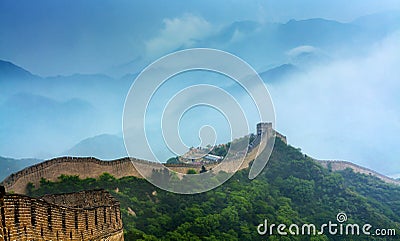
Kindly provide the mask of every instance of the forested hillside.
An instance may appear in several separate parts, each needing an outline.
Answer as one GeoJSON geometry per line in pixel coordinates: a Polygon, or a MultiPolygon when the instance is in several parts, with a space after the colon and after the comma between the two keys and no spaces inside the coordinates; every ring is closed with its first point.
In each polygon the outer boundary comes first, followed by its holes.
{"type": "Polygon", "coordinates": [[[278,235],[275,228],[274,235],[259,235],[256,227],[266,219],[271,223],[287,225],[313,223],[318,227],[330,221],[337,223],[337,214],[343,212],[347,214],[348,219],[346,223],[356,223],[361,226],[366,223],[372,224],[371,233],[377,228],[395,229],[400,236],[400,187],[385,183],[374,177],[355,173],[349,169],[339,172],[330,172],[306,156],[298,149],[286,145],[277,138],[270,161],[264,171],[255,180],[249,180],[247,169],[238,172],[229,180],[221,186],[208,192],[194,195],[182,195],[170,193],[156,188],[145,180],[132,177],[117,179],[108,174],[103,174],[99,179],[80,179],[76,176],[61,176],[58,182],[49,182],[43,179],[39,189],[29,186],[29,195],[38,196],[49,193],[71,192],[87,189],[104,188],[108,190],[120,201],[125,229],[125,240],[293,240],[396,240],[396,237],[331,235],[326,231],[324,235],[278,235]]]}

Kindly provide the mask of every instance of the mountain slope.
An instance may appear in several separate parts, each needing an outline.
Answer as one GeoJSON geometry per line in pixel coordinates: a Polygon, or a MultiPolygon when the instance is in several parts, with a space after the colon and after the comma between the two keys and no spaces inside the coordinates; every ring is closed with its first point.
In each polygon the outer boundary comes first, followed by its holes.
{"type": "Polygon", "coordinates": [[[352,38],[355,39],[359,38],[363,30],[358,26],[346,23],[342,23],[335,21],[317,18],[313,19],[299,20],[291,20],[285,24],[282,24],[277,31],[277,37],[285,43],[294,47],[300,45],[309,45],[323,47],[340,44],[350,44],[352,43],[347,41],[352,38]]]}
{"type": "Polygon", "coordinates": [[[24,168],[40,162],[43,160],[37,159],[32,159],[34,158],[28,159],[17,159],[2,157],[0,155],[0,180],[2,180],[8,176],[12,173],[19,171],[24,168]]]}
{"type": "Polygon", "coordinates": [[[64,153],[65,155],[74,156],[92,156],[100,159],[104,159],[109,160],[116,159],[127,156],[123,140],[121,137],[113,135],[106,134],[102,134],[97,136],[85,139],[80,142],[64,153]]]}
{"type": "Polygon", "coordinates": [[[115,129],[119,125],[125,96],[133,79],[126,78],[122,79],[116,79],[100,74],[78,74],[67,76],[57,76],[44,78],[30,74],[30,72],[10,62],[0,61],[0,115],[1,119],[0,128],[0,154],[16,158],[26,157],[51,158],[75,144],[79,140],[115,129]]]}
{"type": "Polygon", "coordinates": [[[277,67],[270,69],[259,74],[265,83],[273,83],[278,82],[283,79],[300,72],[300,69],[295,66],[296,65],[290,64],[284,64],[277,67]]]}
{"type": "Polygon", "coordinates": [[[0,60],[0,81],[8,79],[25,79],[38,78],[38,76],[33,75],[33,74],[26,70],[10,62],[2,60],[0,60]]]}
{"type": "Polygon", "coordinates": [[[375,33],[378,33],[384,35],[397,30],[400,28],[400,11],[391,11],[389,12],[372,14],[364,16],[362,16],[356,19],[352,22],[355,25],[361,26],[375,33]]]}

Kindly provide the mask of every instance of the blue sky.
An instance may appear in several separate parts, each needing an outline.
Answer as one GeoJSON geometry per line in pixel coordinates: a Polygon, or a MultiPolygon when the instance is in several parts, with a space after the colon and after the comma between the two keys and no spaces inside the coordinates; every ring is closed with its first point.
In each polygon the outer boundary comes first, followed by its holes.
{"type": "MultiPolygon", "coordinates": [[[[0,156],[49,158],[58,155],[85,138],[105,133],[120,134],[123,102],[127,91],[126,81],[123,86],[91,85],[79,81],[80,76],[69,76],[74,74],[105,74],[111,76],[110,81],[119,81],[121,76],[138,73],[146,65],[165,54],[181,49],[193,47],[208,47],[221,49],[234,53],[249,63],[260,73],[285,64],[293,64],[299,71],[294,75],[288,75],[275,82],[266,82],[274,102],[278,130],[288,136],[289,143],[303,149],[305,153],[317,158],[349,160],[390,175],[400,175],[399,148],[400,117],[399,76],[400,49],[397,43],[400,36],[399,16],[400,4],[398,0],[378,1],[370,0],[342,1],[217,1],[57,1],[16,1],[2,0],[0,4],[0,59],[10,61],[42,77],[63,75],[68,77],[59,77],[44,79],[46,84],[24,86],[18,82],[0,89],[0,116],[5,124],[0,125],[0,134],[10,138],[0,138],[0,156]],[[19,112],[17,104],[29,98],[43,99],[55,106],[61,106],[67,114],[57,113],[57,108],[34,106],[30,113],[19,112]],[[289,21],[319,18],[332,21],[289,21]],[[36,107],[42,112],[40,118],[36,118],[36,107]],[[71,118],[79,111],[81,118],[71,118]],[[75,106],[74,103],[85,103],[85,106],[75,106]]],[[[184,133],[185,138],[190,143],[190,133],[184,133]]],[[[196,126],[205,122],[204,118],[198,123],[190,123],[196,126]]],[[[183,118],[188,124],[193,118],[183,118]]],[[[239,100],[244,97],[238,93],[239,100]]]]}

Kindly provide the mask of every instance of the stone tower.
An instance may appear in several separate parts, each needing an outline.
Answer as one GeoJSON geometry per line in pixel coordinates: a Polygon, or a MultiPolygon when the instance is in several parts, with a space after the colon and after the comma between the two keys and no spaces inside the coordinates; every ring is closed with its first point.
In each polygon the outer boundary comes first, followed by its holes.
{"type": "Polygon", "coordinates": [[[262,136],[271,134],[273,130],[272,127],[272,123],[268,122],[269,123],[265,122],[260,122],[262,123],[258,123],[256,127],[257,129],[257,136],[262,136]]]}

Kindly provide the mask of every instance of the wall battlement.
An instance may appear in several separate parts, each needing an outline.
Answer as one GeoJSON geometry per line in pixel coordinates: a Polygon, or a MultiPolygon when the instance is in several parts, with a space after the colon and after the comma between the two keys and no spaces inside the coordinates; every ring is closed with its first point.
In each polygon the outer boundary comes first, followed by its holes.
{"type": "Polygon", "coordinates": [[[38,199],[18,194],[6,194],[3,186],[0,196],[0,241],[27,240],[87,240],[100,241],[104,240],[123,241],[123,228],[119,202],[111,196],[111,194],[104,190],[84,191],[76,193],[63,194],[59,195],[47,195],[38,199]]]}

